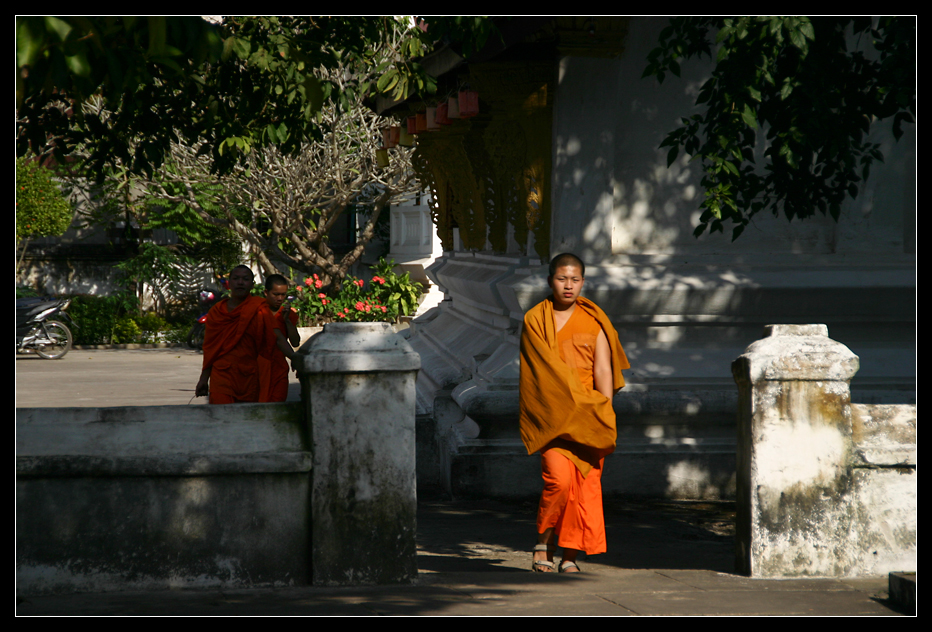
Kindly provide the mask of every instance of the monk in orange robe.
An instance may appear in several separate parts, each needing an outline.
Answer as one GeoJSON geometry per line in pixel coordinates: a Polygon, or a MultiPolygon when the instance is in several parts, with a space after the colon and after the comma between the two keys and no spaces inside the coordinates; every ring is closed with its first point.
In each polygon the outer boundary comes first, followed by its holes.
{"type": "MultiPolygon", "coordinates": [[[[265,286],[266,310],[277,335],[284,335],[291,347],[297,346],[301,340],[296,327],[299,316],[288,301],[288,282],[286,278],[276,273],[266,277],[265,286]]],[[[287,400],[289,381],[289,368],[286,355],[278,349],[273,349],[268,357],[260,355],[258,360],[260,381],[260,389],[259,402],[282,402],[287,400]]]]}
{"type": "Polygon", "coordinates": [[[579,551],[594,554],[605,552],[606,547],[601,488],[601,476],[604,457],[615,449],[616,433],[612,397],[624,384],[622,370],[630,367],[615,330],[605,313],[594,303],[580,296],[584,281],[584,264],[577,256],[566,253],[552,259],[548,281],[553,294],[525,314],[521,339],[520,408],[520,431],[528,453],[540,452],[544,487],[538,510],[538,543],[535,547],[532,569],[542,572],[552,572],[555,543],[564,549],[560,572],[579,572],[575,561],[579,551]]]}
{"type": "Polygon", "coordinates": [[[259,377],[258,358],[262,355],[268,357],[277,342],[276,335],[267,310],[263,311],[266,302],[265,298],[249,296],[254,282],[252,270],[245,266],[237,266],[229,275],[230,296],[220,301],[208,312],[203,349],[204,355],[201,374],[195,390],[195,396],[209,396],[209,404],[227,404],[259,401],[259,377]]]}

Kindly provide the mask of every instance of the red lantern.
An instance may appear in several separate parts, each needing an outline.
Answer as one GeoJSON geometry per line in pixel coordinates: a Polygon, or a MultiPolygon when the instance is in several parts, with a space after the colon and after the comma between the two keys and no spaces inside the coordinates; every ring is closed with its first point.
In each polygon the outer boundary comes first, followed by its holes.
{"type": "Polygon", "coordinates": [[[444,125],[451,125],[452,122],[448,116],[448,103],[445,103],[438,104],[436,114],[436,123],[444,125]]]}
{"type": "Polygon", "coordinates": [[[459,92],[459,108],[461,118],[467,118],[475,116],[479,113],[479,107],[478,94],[476,91],[468,90],[459,92]]]}
{"type": "Polygon", "coordinates": [[[384,128],[380,131],[382,131],[383,146],[385,148],[391,148],[395,146],[391,140],[391,132],[390,128],[384,128]]]}

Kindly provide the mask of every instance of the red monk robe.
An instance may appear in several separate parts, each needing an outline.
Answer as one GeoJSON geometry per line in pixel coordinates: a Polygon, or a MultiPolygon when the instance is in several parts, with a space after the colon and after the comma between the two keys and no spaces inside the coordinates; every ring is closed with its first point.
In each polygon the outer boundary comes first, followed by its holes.
{"type": "Polygon", "coordinates": [[[203,370],[210,370],[209,404],[219,404],[249,402],[258,402],[260,390],[258,360],[260,356],[268,357],[275,345],[274,332],[267,310],[261,310],[266,304],[265,298],[249,296],[231,312],[227,310],[227,299],[221,300],[209,311],[205,327],[203,370]]]}
{"type": "MultiPolygon", "coordinates": [[[[289,367],[287,357],[277,348],[272,350],[267,358],[260,355],[259,360],[260,389],[259,402],[283,402],[287,399],[289,383],[289,367]]],[[[265,311],[276,330],[281,331],[284,338],[288,339],[288,331],[284,318],[288,318],[292,325],[296,326],[298,321],[298,314],[294,309],[287,306],[273,314],[266,303],[265,311]],[[283,311],[287,310],[287,316],[283,311]]]]}

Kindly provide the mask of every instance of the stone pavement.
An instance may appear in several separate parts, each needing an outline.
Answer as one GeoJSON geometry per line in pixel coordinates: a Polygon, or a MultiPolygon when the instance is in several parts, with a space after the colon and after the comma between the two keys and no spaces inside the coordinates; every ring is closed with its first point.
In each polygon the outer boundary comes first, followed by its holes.
{"type": "MultiPolygon", "coordinates": [[[[910,614],[888,599],[888,578],[760,580],[734,575],[734,503],[726,502],[668,501],[606,497],[607,554],[580,558],[581,574],[542,574],[530,572],[531,548],[535,539],[534,500],[508,502],[485,499],[420,499],[418,517],[418,578],[413,585],[330,588],[324,587],[273,587],[206,589],[183,588],[146,592],[89,593],[62,595],[17,595],[17,616],[46,615],[212,615],[216,616],[271,615],[363,616],[386,615],[457,616],[765,615],[840,616],[910,614]]],[[[17,407],[188,404],[200,370],[200,354],[184,349],[72,350],[64,359],[52,361],[20,356],[17,360],[17,407]]],[[[298,397],[295,381],[291,397],[298,397]]]]}
{"type": "Polygon", "coordinates": [[[270,587],[215,589],[178,589],[144,592],[91,593],[47,596],[18,594],[17,615],[106,616],[150,615],[173,616],[211,615],[216,616],[368,616],[385,615],[438,616],[596,616],[661,615],[889,616],[907,614],[887,597],[887,578],[758,580],[733,574],[733,503],[657,501],[606,498],[609,553],[580,559],[581,574],[543,574],[530,572],[530,543],[534,538],[534,501],[506,502],[491,500],[423,500],[418,512],[418,580],[412,585],[353,587],[270,587]]]}
{"type": "MultiPolygon", "coordinates": [[[[58,360],[45,360],[35,355],[21,354],[16,356],[16,406],[25,408],[44,407],[99,407],[167,405],[207,405],[207,397],[194,398],[194,390],[201,371],[202,353],[183,347],[166,348],[96,349],[72,349],[65,357],[58,360]]],[[[290,375],[289,401],[300,401],[300,386],[293,371],[290,375]]]]}

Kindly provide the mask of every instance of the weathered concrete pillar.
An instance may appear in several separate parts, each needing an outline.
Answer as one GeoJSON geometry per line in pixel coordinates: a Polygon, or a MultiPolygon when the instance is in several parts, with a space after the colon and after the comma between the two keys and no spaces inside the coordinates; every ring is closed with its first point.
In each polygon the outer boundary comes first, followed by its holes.
{"type": "Polygon", "coordinates": [[[850,467],[853,449],[850,406],[850,381],[859,368],[859,358],[842,344],[829,339],[826,325],[770,325],[765,328],[766,337],[752,344],[731,366],[739,391],[737,474],[737,504],[736,565],[738,572],[757,577],[848,575],[853,557],[859,554],[850,540],[858,532],[851,490],[853,483],[850,467]]]}
{"type": "Polygon", "coordinates": [[[416,554],[415,381],[421,359],[387,323],[332,323],[301,347],[304,362],[299,368],[302,386],[302,396],[308,408],[309,433],[313,462],[311,490],[311,563],[313,584],[334,585],[406,583],[417,577],[416,554]]]}

